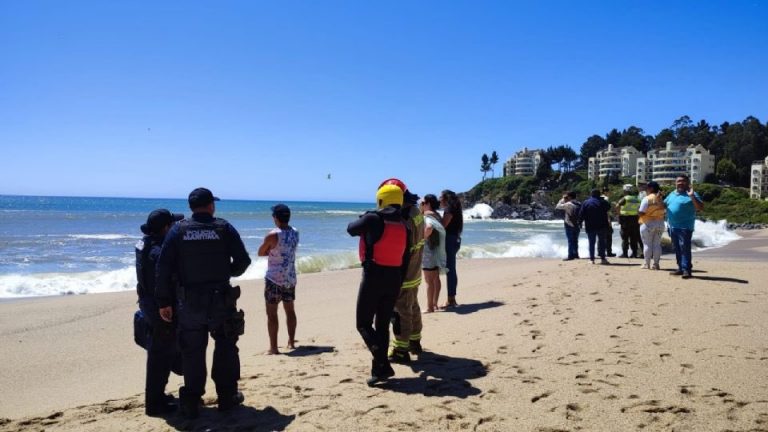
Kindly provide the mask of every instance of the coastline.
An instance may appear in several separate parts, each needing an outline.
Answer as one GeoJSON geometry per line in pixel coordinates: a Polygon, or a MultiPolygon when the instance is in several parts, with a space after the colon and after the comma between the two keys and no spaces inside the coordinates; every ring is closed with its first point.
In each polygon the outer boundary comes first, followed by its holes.
{"type": "MultiPolygon", "coordinates": [[[[694,252],[695,278],[686,282],[667,273],[639,270],[640,260],[617,261],[611,266],[589,266],[585,260],[565,263],[549,259],[472,259],[459,261],[459,302],[463,304],[457,311],[424,315],[424,347],[429,353],[410,366],[395,365],[396,377],[383,389],[364,386],[370,358],[354,328],[354,303],[360,274],[358,268],[300,275],[297,297],[299,350],[290,355],[268,356],[261,281],[245,281],[240,307],[246,310],[246,333],[241,340],[242,386],[247,406],[227,418],[208,408],[195,427],[209,425],[220,429],[315,430],[319,428],[343,430],[443,429],[512,430],[616,430],[616,424],[653,430],[712,430],[758,428],[768,424],[768,378],[763,374],[768,363],[768,288],[760,283],[768,266],[768,230],[739,233],[742,237],[727,246],[694,252]]],[[[0,430],[144,430],[183,426],[177,418],[155,419],[143,416],[144,352],[132,343],[131,317],[135,308],[135,294],[131,292],[0,301],[0,339],[4,372],[0,384],[0,430]]],[[[215,406],[215,393],[209,381],[205,402],[215,406]]],[[[173,376],[167,390],[175,393],[181,381],[173,376]]],[[[670,269],[672,256],[664,255],[661,268],[670,269]]],[[[423,305],[424,285],[419,292],[423,305]]]]}

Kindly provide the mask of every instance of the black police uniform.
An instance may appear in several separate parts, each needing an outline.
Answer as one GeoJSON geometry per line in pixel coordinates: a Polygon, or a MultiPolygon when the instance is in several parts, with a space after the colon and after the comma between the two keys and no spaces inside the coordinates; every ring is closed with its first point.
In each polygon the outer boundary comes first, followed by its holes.
{"type": "Polygon", "coordinates": [[[145,391],[145,407],[147,414],[152,415],[161,414],[170,410],[165,393],[165,388],[171,371],[181,375],[181,356],[176,339],[174,324],[163,321],[159,315],[157,302],[155,298],[155,276],[156,264],[161,251],[161,247],[164,236],[157,234],[144,235],[142,240],[136,247],[137,292],[139,300],[139,306],[152,331],[148,337],[145,391]]]}
{"type": "Polygon", "coordinates": [[[197,416],[197,403],[205,392],[206,370],[206,353],[209,332],[214,339],[215,345],[211,374],[216,386],[220,409],[224,409],[237,394],[237,382],[240,376],[239,352],[236,344],[241,331],[233,321],[236,311],[236,298],[239,294],[229,284],[230,276],[240,276],[250,264],[251,260],[236,229],[224,219],[216,218],[209,214],[199,212],[171,227],[164,241],[157,271],[157,297],[159,308],[171,306],[173,295],[170,279],[171,273],[178,271],[180,284],[175,312],[179,320],[179,343],[183,356],[185,385],[180,395],[182,408],[188,416],[197,416]]]}

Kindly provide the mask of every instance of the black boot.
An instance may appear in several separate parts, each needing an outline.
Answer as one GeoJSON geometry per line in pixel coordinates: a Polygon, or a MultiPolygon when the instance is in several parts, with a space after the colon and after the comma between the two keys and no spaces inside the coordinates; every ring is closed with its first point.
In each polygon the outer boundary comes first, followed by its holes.
{"type": "Polygon", "coordinates": [[[239,391],[235,393],[227,396],[219,396],[218,403],[218,411],[228,411],[240,405],[244,402],[244,395],[239,391]]]}
{"type": "Polygon", "coordinates": [[[171,395],[165,395],[165,394],[160,397],[145,397],[145,415],[152,417],[161,417],[177,410],[177,406],[174,399],[171,395]]]}
{"type": "Polygon", "coordinates": [[[181,387],[179,391],[179,406],[181,413],[185,418],[190,419],[195,419],[199,417],[199,406],[203,403],[200,397],[191,395],[187,393],[185,387],[181,387]]]}
{"type": "Polygon", "coordinates": [[[366,382],[368,386],[372,386],[377,383],[387,381],[385,380],[393,376],[394,376],[394,372],[388,360],[378,361],[374,359],[372,362],[371,372],[371,376],[366,382]]]}

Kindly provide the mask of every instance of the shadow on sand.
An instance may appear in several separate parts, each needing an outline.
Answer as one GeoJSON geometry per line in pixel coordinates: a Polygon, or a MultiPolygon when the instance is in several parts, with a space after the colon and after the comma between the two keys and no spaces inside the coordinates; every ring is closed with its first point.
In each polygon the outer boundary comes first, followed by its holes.
{"type": "Polygon", "coordinates": [[[287,351],[283,354],[290,357],[302,357],[321,354],[324,353],[334,352],[336,347],[330,346],[318,346],[308,345],[304,346],[302,345],[291,351],[287,351]]]}
{"type": "Polygon", "coordinates": [[[273,431],[282,431],[295,420],[295,415],[284,415],[278,412],[275,408],[268,406],[261,410],[248,406],[238,407],[229,412],[223,413],[218,412],[216,408],[214,406],[201,408],[199,418],[194,420],[187,420],[178,413],[166,419],[167,424],[173,428],[180,431],[254,431],[258,430],[273,431]]]}
{"type": "Polygon", "coordinates": [[[451,308],[443,309],[443,312],[450,312],[462,315],[477,312],[481,310],[497,307],[504,305],[504,302],[492,301],[486,301],[488,302],[469,304],[461,304],[451,308]]]}
{"type": "Polygon", "coordinates": [[[485,376],[487,372],[485,367],[481,362],[471,359],[446,356],[425,351],[409,365],[413,371],[418,372],[419,376],[415,378],[393,378],[377,386],[405,394],[422,394],[426,396],[435,396],[442,397],[449,396],[464,398],[480,394],[480,390],[472,386],[469,380],[485,376]]]}
{"type": "Polygon", "coordinates": [[[727,277],[709,276],[701,276],[695,275],[694,279],[706,280],[706,281],[729,282],[743,284],[747,284],[750,282],[746,280],[727,277]]]}

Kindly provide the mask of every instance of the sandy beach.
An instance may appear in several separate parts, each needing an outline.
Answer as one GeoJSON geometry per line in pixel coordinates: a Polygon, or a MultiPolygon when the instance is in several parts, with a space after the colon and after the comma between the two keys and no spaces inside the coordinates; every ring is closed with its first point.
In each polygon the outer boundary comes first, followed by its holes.
{"type": "MultiPolygon", "coordinates": [[[[371,361],[353,325],[359,269],[301,275],[297,289],[298,349],[278,356],[263,355],[268,347],[261,281],[245,282],[240,305],[247,313],[246,333],[239,342],[243,375],[239,385],[246,398],[245,406],[227,415],[216,411],[214,388],[210,379],[201,418],[190,423],[175,415],[162,419],[145,417],[143,403],[145,353],[133,343],[131,323],[136,294],[129,292],[0,302],[0,363],[0,431],[31,430],[62,431],[258,430],[333,431],[437,430],[518,431],[768,431],[768,230],[741,233],[744,238],[724,247],[694,254],[694,279],[684,280],[669,275],[675,256],[663,256],[662,271],[642,270],[640,260],[613,259],[611,266],[592,266],[585,260],[567,262],[539,259],[476,259],[459,261],[459,309],[424,315],[423,345],[426,352],[410,365],[395,365],[396,377],[374,389],[364,384],[371,361]]],[[[182,380],[173,376],[167,389],[175,394],[182,380]]],[[[285,343],[285,328],[281,321],[280,344],[285,343]]],[[[424,305],[425,285],[419,294],[424,305]]]]}

